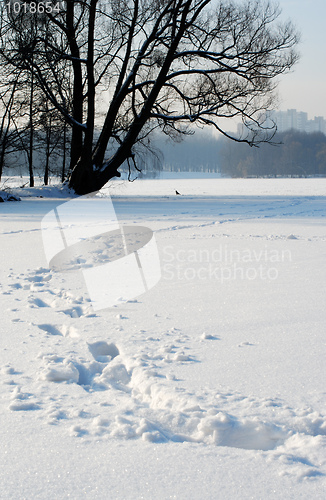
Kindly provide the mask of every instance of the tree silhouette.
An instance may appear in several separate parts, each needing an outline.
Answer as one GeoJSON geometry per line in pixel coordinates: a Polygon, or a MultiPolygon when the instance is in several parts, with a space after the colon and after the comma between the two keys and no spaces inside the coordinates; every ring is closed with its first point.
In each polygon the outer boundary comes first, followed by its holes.
{"type": "MultiPolygon", "coordinates": [[[[47,14],[35,37],[33,55],[28,51],[22,52],[10,43],[3,31],[1,53],[13,64],[21,64],[32,74],[47,97],[72,128],[71,159],[69,185],[80,195],[100,189],[110,178],[120,175],[118,169],[126,162],[130,168],[137,168],[137,147],[150,147],[150,133],[157,128],[174,139],[189,132],[189,124],[213,127],[225,136],[253,145],[272,139],[275,129],[263,123],[265,112],[272,106],[276,77],[290,69],[298,58],[294,50],[298,37],[291,23],[279,24],[279,8],[269,1],[248,0],[244,2],[203,0],[108,0],[102,4],[99,0],[67,0],[59,13],[47,14]],[[109,104],[99,137],[94,139],[97,99],[105,90],[109,96],[109,104]],[[247,132],[241,138],[228,134],[220,119],[240,117],[247,132]],[[72,104],[69,110],[65,104],[67,88],[72,90],[72,104]]],[[[14,19],[9,28],[14,31],[17,27],[14,19]]]]}

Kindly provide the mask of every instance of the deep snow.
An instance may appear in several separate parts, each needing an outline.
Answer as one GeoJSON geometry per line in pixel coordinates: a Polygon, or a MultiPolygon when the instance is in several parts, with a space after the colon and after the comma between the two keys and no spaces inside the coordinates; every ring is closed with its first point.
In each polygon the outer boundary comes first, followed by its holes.
{"type": "MultiPolygon", "coordinates": [[[[48,267],[42,243],[41,218],[68,199],[65,193],[55,188],[13,190],[23,199],[20,203],[1,203],[0,212],[1,380],[1,445],[0,498],[55,498],[170,499],[324,498],[326,466],[325,367],[325,240],[325,179],[173,180],[114,182],[100,194],[99,207],[110,193],[118,219],[124,224],[149,227],[154,232],[160,256],[162,277],[158,284],[145,293],[115,307],[94,311],[81,274],[56,272],[48,267]]],[[[95,249],[96,258],[103,258],[103,252],[95,249]]]]}

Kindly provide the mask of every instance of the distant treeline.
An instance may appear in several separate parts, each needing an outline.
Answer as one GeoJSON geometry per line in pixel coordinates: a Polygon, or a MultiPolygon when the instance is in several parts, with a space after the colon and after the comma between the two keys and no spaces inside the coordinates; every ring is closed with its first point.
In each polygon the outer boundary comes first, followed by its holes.
{"type": "Polygon", "coordinates": [[[186,136],[182,142],[174,143],[162,136],[155,136],[155,146],[162,152],[162,169],[168,171],[197,171],[216,172],[220,170],[220,156],[219,151],[222,143],[209,133],[199,130],[194,135],[186,136]]]}
{"type": "MultiPolygon", "coordinates": [[[[250,147],[246,144],[235,142],[224,137],[217,138],[200,130],[193,135],[186,136],[182,142],[176,143],[166,139],[162,134],[151,137],[151,151],[138,158],[138,165],[143,172],[137,174],[138,177],[158,177],[161,171],[219,172],[225,176],[237,177],[266,176],[326,176],[326,135],[319,133],[309,133],[293,130],[277,134],[274,138],[275,145],[261,143],[260,147],[250,147]]],[[[66,164],[69,156],[62,147],[62,136],[54,128],[52,135],[48,135],[42,130],[35,130],[33,165],[34,172],[43,177],[45,171],[44,182],[47,183],[49,176],[59,176],[63,178],[66,164]]],[[[18,142],[10,144],[6,152],[4,172],[10,175],[24,175],[28,174],[27,148],[20,147],[18,142]]],[[[128,173],[128,166],[123,164],[119,171],[128,173]]]]}
{"type": "Polygon", "coordinates": [[[249,147],[248,144],[235,142],[225,137],[217,138],[200,131],[176,144],[166,140],[161,136],[157,136],[154,141],[155,146],[161,151],[160,161],[154,166],[150,157],[146,158],[143,166],[144,172],[161,170],[170,171],[180,171],[219,172],[223,175],[235,177],[262,176],[307,176],[326,175],[326,135],[318,132],[308,133],[295,130],[290,130],[286,132],[276,134],[273,140],[274,144],[261,143],[259,147],[249,147]]]}
{"type": "Polygon", "coordinates": [[[302,132],[295,130],[291,130],[285,132],[276,134],[274,141],[277,145],[266,144],[262,144],[258,147],[254,147],[250,148],[247,144],[239,143],[224,139],[222,141],[222,146],[219,150],[219,166],[222,174],[234,177],[263,176],[311,176],[326,175],[326,136],[322,133],[317,132],[311,133],[302,132]]]}

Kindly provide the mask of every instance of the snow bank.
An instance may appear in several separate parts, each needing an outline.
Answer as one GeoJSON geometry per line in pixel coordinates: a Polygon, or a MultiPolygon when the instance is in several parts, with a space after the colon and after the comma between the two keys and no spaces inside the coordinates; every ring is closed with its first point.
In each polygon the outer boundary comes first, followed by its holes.
{"type": "Polygon", "coordinates": [[[1,202],[12,201],[20,201],[20,198],[17,196],[5,191],[0,191],[0,204],[1,202]]]}

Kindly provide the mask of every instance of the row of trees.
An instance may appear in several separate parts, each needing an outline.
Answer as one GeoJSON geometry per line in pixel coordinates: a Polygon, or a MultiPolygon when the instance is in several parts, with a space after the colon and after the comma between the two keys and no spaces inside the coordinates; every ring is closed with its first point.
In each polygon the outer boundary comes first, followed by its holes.
{"type": "Polygon", "coordinates": [[[127,164],[129,169],[139,169],[138,157],[151,150],[151,132],[157,128],[174,140],[189,133],[189,124],[213,127],[225,136],[230,136],[219,122],[221,118],[240,117],[249,133],[240,140],[252,145],[271,140],[275,129],[265,126],[261,118],[272,105],[276,77],[289,70],[298,58],[294,50],[298,37],[291,23],[278,23],[280,11],[272,2],[261,0],[247,0],[239,2],[230,0],[66,0],[59,3],[53,0],[53,8],[24,8],[8,11],[8,4],[2,9],[0,27],[1,106],[2,110],[1,143],[5,157],[6,148],[21,142],[26,153],[32,184],[35,146],[39,147],[40,138],[46,141],[46,159],[60,146],[65,153],[65,142],[69,136],[69,185],[78,195],[98,190],[111,178],[120,175],[118,168],[127,164]]]}
{"type": "Polygon", "coordinates": [[[34,178],[36,174],[42,177],[45,185],[49,182],[50,175],[60,176],[63,183],[67,172],[67,159],[69,152],[69,131],[67,125],[61,119],[54,109],[49,108],[49,103],[40,95],[26,95],[24,91],[29,90],[26,85],[20,92],[17,84],[10,87],[6,84],[6,88],[0,88],[0,181],[3,172],[23,174],[29,173],[29,185],[34,186],[34,178]]]}
{"type": "Polygon", "coordinates": [[[267,144],[263,144],[258,148],[245,148],[243,144],[223,140],[219,152],[219,165],[221,173],[235,177],[262,176],[275,176],[279,175],[294,176],[307,176],[326,175],[326,136],[322,133],[312,133],[300,132],[296,130],[291,130],[281,133],[277,133],[274,138],[275,145],[267,144]]]}
{"type": "MultiPolygon", "coordinates": [[[[0,21],[0,70],[1,74],[0,91],[0,180],[5,167],[12,173],[14,169],[24,173],[29,172],[29,184],[33,187],[35,173],[42,175],[45,184],[48,184],[50,175],[61,176],[62,182],[66,177],[69,164],[71,129],[48,97],[43,91],[37,79],[26,63],[26,57],[30,58],[33,63],[36,59],[35,50],[38,33],[47,31],[46,25],[47,21],[45,13],[36,12],[32,14],[28,10],[29,2],[18,2],[1,2],[0,21]]],[[[71,91],[68,77],[62,81],[61,89],[64,97],[66,93],[67,106],[71,107],[71,91]]]]}
{"type": "MultiPolygon", "coordinates": [[[[154,144],[161,153],[160,164],[161,170],[172,171],[192,171],[196,172],[203,171],[219,172],[219,150],[220,142],[206,130],[196,130],[195,134],[187,137],[182,141],[178,143],[167,141],[163,134],[155,134],[154,139],[154,144]]],[[[147,170],[151,170],[151,162],[147,161],[148,166],[147,170]]]]}

